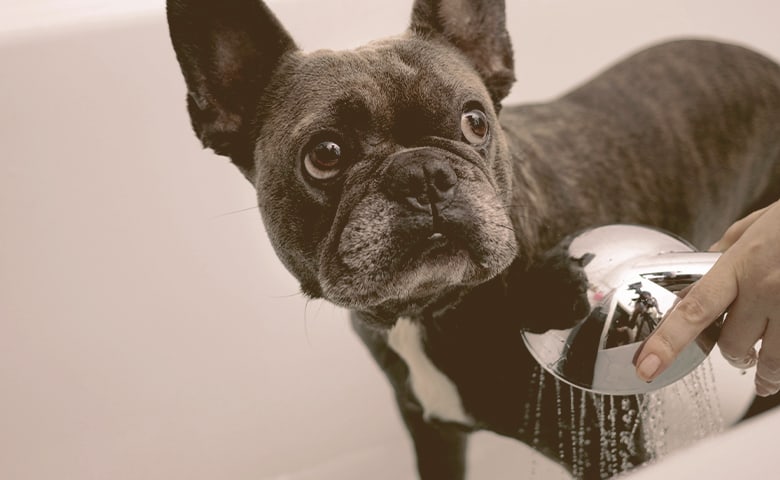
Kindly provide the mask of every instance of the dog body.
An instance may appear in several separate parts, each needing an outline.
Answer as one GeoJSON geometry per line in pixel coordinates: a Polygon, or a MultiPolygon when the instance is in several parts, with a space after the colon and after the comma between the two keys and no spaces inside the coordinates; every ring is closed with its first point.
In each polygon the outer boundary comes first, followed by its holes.
{"type": "Polygon", "coordinates": [[[780,197],[780,66],[744,48],[707,41],[679,41],[656,46],[626,59],[583,86],[550,103],[500,108],[514,78],[511,47],[505,26],[503,1],[416,1],[409,33],[350,51],[301,53],[270,11],[256,0],[169,0],[168,9],[172,38],[188,87],[188,106],[196,133],[207,147],[229,157],[255,187],[267,232],[279,256],[309,296],[324,298],[351,310],[354,327],[392,383],[401,412],[414,441],[422,478],[463,478],[467,432],[482,428],[515,437],[568,466],[577,477],[593,478],[612,474],[646,460],[648,453],[639,448],[622,451],[614,469],[604,470],[597,425],[601,407],[584,404],[583,393],[545,382],[520,337],[520,331],[570,327],[588,313],[580,265],[566,255],[566,238],[582,229],[610,223],[633,223],[661,227],[705,248],[739,216],[780,197]],[[560,431],[582,431],[579,441],[589,445],[587,458],[574,458],[573,437],[560,431]]]}

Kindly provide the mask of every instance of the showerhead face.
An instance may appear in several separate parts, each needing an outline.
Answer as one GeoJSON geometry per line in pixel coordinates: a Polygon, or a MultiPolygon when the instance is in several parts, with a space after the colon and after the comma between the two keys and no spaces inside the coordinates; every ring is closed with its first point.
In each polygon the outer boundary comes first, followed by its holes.
{"type": "Polygon", "coordinates": [[[688,345],[665,371],[651,382],[647,383],[637,377],[632,361],[643,342],[656,328],[678,299],[676,292],[692,284],[707,272],[719,257],[718,253],[698,252],[687,242],[662,231],[634,225],[610,225],[588,230],[574,238],[569,247],[570,257],[582,259],[588,282],[589,315],[572,328],[565,330],[552,330],[539,334],[523,332],[523,338],[529,350],[542,367],[560,380],[578,388],[600,394],[627,395],[647,393],[674,383],[698,367],[710,353],[717,340],[723,320],[722,316],[688,345]]]}

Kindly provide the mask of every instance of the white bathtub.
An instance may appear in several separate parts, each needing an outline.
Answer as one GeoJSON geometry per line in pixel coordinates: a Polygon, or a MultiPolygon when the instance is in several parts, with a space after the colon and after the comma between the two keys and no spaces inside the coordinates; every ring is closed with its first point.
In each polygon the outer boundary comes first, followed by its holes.
{"type": "MultiPolygon", "coordinates": [[[[400,479],[414,476],[411,452],[384,378],[347,326],[345,313],[327,304],[304,301],[270,249],[261,225],[254,206],[253,189],[225,160],[200,149],[186,118],[183,83],[168,40],[161,1],[18,1],[0,5],[0,311],[0,478],[5,480],[332,479],[400,479]]],[[[736,2],[685,1],[621,2],[617,0],[580,2],[508,1],[519,81],[509,101],[547,99],[632,49],[655,40],[682,34],[708,34],[749,44],[780,59],[780,4],[768,0],[736,2]]],[[[276,0],[270,3],[304,48],[349,46],[404,29],[411,1],[276,0]],[[344,22],[332,32],[307,27],[325,15],[344,22]]],[[[534,461],[522,445],[480,433],[471,452],[474,479],[518,478],[534,461]]],[[[745,446],[740,453],[710,458],[712,468],[751,458],[745,446]]],[[[780,429],[777,415],[731,435],[751,435],[772,422],[780,429]]],[[[537,478],[548,478],[550,470],[538,460],[537,478]]],[[[727,435],[712,442],[718,449],[730,444],[727,435]]],[[[735,412],[745,402],[735,396],[735,412]]],[[[684,454],[668,463],[687,461],[684,454]]]]}

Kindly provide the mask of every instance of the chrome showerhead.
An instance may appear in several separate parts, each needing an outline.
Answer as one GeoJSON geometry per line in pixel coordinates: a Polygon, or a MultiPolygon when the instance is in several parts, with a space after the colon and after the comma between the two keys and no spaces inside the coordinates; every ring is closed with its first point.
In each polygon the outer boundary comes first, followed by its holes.
{"type": "Polygon", "coordinates": [[[610,225],[589,230],[574,238],[569,247],[569,255],[582,261],[587,279],[590,314],[575,326],[566,330],[552,330],[539,334],[523,332],[525,342],[529,350],[543,368],[562,381],[581,389],[601,394],[624,395],[647,393],[675,382],[694,370],[708,355],[716,343],[722,322],[722,316],[688,345],[664,372],[648,384],[637,377],[632,361],[643,341],[656,327],[678,299],[676,292],[692,284],[707,272],[719,257],[720,253],[698,252],[688,243],[667,233],[650,228],[630,225],[610,225]]]}

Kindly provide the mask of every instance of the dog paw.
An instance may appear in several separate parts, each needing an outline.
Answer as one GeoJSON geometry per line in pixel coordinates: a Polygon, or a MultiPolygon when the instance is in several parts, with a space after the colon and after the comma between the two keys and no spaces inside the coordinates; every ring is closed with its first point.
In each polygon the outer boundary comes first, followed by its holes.
{"type": "Polygon", "coordinates": [[[568,252],[569,241],[565,241],[539,256],[529,269],[522,273],[513,287],[522,301],[519,307],[522,312],[521,328],[538,334],[553,329],[567,329],[573,327],[590,313],[590,305],[587,294],[588,282],[583,267],[589,262],[589,258],[572,258],[568,252]]]}

